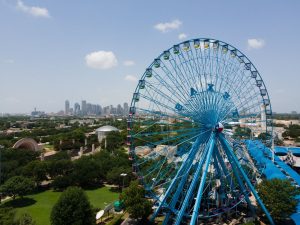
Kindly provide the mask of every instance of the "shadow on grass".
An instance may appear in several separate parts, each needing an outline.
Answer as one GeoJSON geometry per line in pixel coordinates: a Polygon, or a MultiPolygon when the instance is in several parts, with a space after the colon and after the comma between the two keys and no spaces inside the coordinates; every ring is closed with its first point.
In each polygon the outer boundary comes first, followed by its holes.
{"type": "Polygon", "coordinates": [[[3,206],[8,207],[19,208],[26,207],[32,205],[36,203],[36,200],[29,198],[25,197],[23,198],[18,198],[14,200],[9,201],[3,204],[3,206]]]}
{"type": "Polygon", "coordinates": [[[96,189],[104,187],[105,186],[101,183],[102,184],[96,183],[87,185],[80,186],[83,188],[81,189],[88,190],[96,190],[96,189]]]}
{"type": "Polygon", "coordinates": [[[46,191],[50,189],[47,187],[38,187],[36,188],[35,188],[33,192],[30,194],[38,194],[46,191]]]}
{"type": "Polygon", "coordinates": [[[118,187],[110,187],[109,191],[117,193],[121,193],[121,189],[118,187]]]}

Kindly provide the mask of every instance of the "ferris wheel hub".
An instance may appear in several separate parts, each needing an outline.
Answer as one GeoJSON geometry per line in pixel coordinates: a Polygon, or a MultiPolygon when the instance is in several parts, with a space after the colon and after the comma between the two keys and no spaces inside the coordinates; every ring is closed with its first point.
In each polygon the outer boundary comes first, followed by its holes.
{"type": "Polygon", "coordinates": [[[215,127],[215,131],[218,133],[221,133],[223,131],[224,127],[222,123],[218,122],[215,127]]]}

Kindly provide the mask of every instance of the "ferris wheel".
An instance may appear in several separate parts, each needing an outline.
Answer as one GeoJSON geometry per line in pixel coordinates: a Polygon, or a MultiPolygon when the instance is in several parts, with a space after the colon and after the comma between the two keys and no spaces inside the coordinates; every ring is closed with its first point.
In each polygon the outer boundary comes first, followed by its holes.
{"type": "Polygon", "coordinates": [[[272,137],[272,112],[270,100],[265,84],[257,69],[243,53],[231,45],[219,40],[203,38],[199,38],[177,44],[165,51],[155,59],[146,70],[138,83],[132,99],[128,120],[128,134],[127,141],[130,151],[130,157],[133,161],[133,169],[139,179],[154,202],[154,209],[153,218],[164,213],[164,224],[181,224],[186,223],[195,224],[203,220],[221,215],[246,205],[254,213],[249,197],[250,192],[264,211],[271,223],[273,223],[269,213],[259,198],[254,186],[259,174],[249,156],[243,144],[243,140],[257,138],[262,139],[266,146],[270,145],[272,137]]]}

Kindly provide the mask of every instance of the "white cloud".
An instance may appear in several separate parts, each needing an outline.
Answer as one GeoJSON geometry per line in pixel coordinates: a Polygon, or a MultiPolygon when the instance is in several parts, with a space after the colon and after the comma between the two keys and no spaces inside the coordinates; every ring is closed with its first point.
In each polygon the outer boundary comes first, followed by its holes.
{"type": "Polygon", "coordinates": [[[187,35],[184,33],[180,33],[178,36],[179,40],[183,40],[187,38],[187,35]]]}
{"type": "Polygon", "coordinates": [[[132,75],[126,75],[124,79],[128,81],[135,82],[139,81],[138,80],[136,76],[132,75]]]}
{"type": "Polygon", "coordinates": [[[154,28],[164,33],[172,30],[177,29],[182,25],[182,22],[179,20],[177,19],[170,22],[160,23],[159,23],[154,26],[154,28]]]}
{"type": "Polygon", "coordinates": [[[126,66],[131,66],[135,65],[135,62],[132,60],[127,60],[123,62],[123,65],[126,66]]]}
{"type": "Polygon", "coordinates": [[[92,52],[86,55],[85,57],[86,65],[91,68],[104,70],[112,68],[116,66],[117,66],[118,62],[116,57],[114,53],[110,51],[95,51],[97,52],[92,52]]]}
{"type": "Polygon", "coordinates": [[[3,63],[6,64],[13,64],[14,62],[14,60],[12,59],[7,59],[3,60],[3,63]]]}
{"type": "Polygon", "coordinates": [[[263,39],[259,39],[253,38],[255,39],[248,39],[247,43],[248,45],[248,49],[259,49],[265,46],[265,41],[263,39]]]}
{"type": "Polygon", "coordinates": [[[24,4],[25,3],[20,0],[18,0],[17,3],[17,9],[18,9],[23,12],[31,15],[36,17],[40,17],[49,18],[50,16],[48,10],[49,9],[33,6],[28,6],[24,4]]]}

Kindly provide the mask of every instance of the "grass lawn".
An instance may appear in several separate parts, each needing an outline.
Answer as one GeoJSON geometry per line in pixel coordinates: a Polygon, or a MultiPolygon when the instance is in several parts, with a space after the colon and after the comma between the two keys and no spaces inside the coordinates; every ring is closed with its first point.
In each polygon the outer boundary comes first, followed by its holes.
{"type": "MultiPolygon", "coordinates": [[[[48,190],[43,192],[32,195],[28,195],[23,200],[19,199],[7,201],[5,204],[11,206],[15,208],[17,213],[17,217],[26,212],[30,214],[35,221],[36,221],[37,225],[50,225],[50,216],[51,210],[53,206],[56,202],[61,194],[61,192],[55,192],[51,190],[48,190]]],[[[108,204],[118,199],[120,193],[111,192],[108,187],[104,187],[93,190],[87,190],[85,191],[93,207],[102,209],[108,204]]]]}

